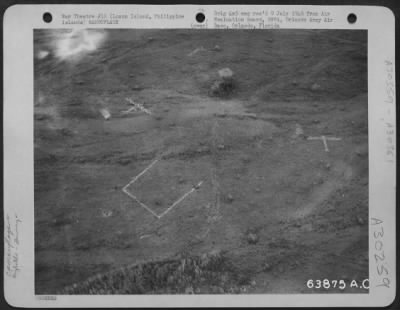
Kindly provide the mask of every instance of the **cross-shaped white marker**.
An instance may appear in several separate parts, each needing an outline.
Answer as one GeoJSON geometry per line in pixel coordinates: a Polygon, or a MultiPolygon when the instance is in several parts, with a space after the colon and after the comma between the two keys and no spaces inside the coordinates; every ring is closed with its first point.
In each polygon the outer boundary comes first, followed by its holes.
{"type": "Polygon", "coordinates": [[[129,103],[134,106],[125,111],[122,111],[122,113],[131,113],[132,111],[136,111],[140,110],[150,115],[153,114],[148,109],[144,108],[144,106],[142,104],[135,102],[130,98],[125,98],[125,100],[129,102],[129,103]]]}
{"type": "Polygon", "coordinates": [[[328,140],[331,141],[337,141],[341,140],[341,138],[333,137],[327,137],[323,135],[320,137],[308,137],[307,140],[322,140],[324,145],[325,151],[328,152],[329,152],[329,150],[327,142],[328,140]]]}

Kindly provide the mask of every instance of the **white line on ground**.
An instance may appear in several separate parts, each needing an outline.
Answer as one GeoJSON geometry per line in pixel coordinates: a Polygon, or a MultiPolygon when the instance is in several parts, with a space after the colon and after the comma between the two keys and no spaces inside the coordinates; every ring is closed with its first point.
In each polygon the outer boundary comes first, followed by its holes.
{"type": "Polygon", "coordinates": [[[124,193],[125,193],[137,202],[144,208],[155,216],[156,216],[159,220],[160,216],[156,214],[153,210],[143,203],[135,196],[128,191],[125,188],[123,189],[124,193]]]}
{"type": "Polygon", "coordinates": [[[160,218],[166,214],[171,210],[177,205],[181,202],[189,195],[199,188],[202,185],[203,181],[200,182],[190,190],[183,195],[169,207],[163,212],[159,215],[160,218]]]}
{"type": "Polygon", "coordinates": [[[159,160],[160,159],[156,159],[140,173],[136,176],[127,184],[123,187],[122,191],[137,202],[144,208],[159,219],[165,215],[177,205],[185,199],[185,198],[196,190],[199,189],[203,182],[203,181],[200,182],[182,196],[164,211],[160,214],[158,214],[152,210],[152,209],[142,202],[134,195],[130,192],[128,191],[128,187],[138,180],[138,179],[156,164],[159,160]]]}
{"type": "Polygon", "coordinates": [[[325,136],[322,136],[322,140],[324,145],[325,151],[328,152],[329,151],[327,143],[326,138],[325,136]]]}
{"type": "Polygon", "coordinates": [[[128,184],[124,186],[123,190],[125,191],[129,186],[135,182],[145,173],[151,168],[152,168],[153,165],[159,161],[159,159],[157,159],[155,160],[140,173],[131,180],[128,184]]]}
{"type": "Polygon", "coordinates": [[[127,110],[123,111],[120,112],[123,113],[131,113],[133,110],[133,112],[137,111],[136,107],[132,107],[127,110]]]}

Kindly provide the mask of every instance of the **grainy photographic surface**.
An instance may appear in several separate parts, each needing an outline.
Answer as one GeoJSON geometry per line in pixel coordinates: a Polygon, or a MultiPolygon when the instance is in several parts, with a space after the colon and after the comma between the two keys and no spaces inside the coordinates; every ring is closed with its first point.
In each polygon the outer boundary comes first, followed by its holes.
{"type": "Polygon", "coordinates": [[[367,293],[368,288],[361,286],[368,277],[368,165],[367,30],[98,30],[53,30],[35,29],[34,34],[34,82],[35,294],[154,294],[367,293]],[[358,287],[350,286],[356,280],[358,287]]]}

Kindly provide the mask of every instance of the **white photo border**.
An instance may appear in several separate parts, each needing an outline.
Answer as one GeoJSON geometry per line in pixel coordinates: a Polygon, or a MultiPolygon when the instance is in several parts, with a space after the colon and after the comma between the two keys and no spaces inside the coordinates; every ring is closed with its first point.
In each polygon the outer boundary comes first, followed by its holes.
{"type": "MultiPolygon", "coordinates": [[[[8,304],[17,307],[174,307],[202,307],[309,306],[387,306],[393,302],[396,292],[396,219],[395,215],[396,179],[396,153],[393,157],[387,152],[391,146],[396,149],[395,135],[389,134],[388,126],[396,127],[395,88],[394,84],[395,68],[395,17],[389,8],[374,6],[339,6],[219,5],[17,5],[7,8],[4,17],[4,156],[4,221],[5,237],[7,232],[7,217],[19,219],[19,247],[20,272],[16,278],[8,276],[4,266],[4,293],[8,304]],[[57,28],[197,28],[195,13],[204,12],[208,29],[212,29],[212,22],[214,10],[259,10],[267,9],[304,10],[308,8],[329,11],[334,21],[328,25],[306,23],[296,27],[303,29],[363,29],[368,31],[368,121],[369,155],[369,261],[370,289],[368,294],[292,294],[242,295],[61,295],[38,298],[34,292],[34,238],[33,105],[33,29],[57,28]],[[62,25],[61,14],[96,14],[107,12],[122,14],[130,11],[137,11],[150,13],[161,12],[166,14],[179,13],[184,15],[183,19],[137,20],[122,21],[119,25],[62,25]],[[51,12],[54,21],[48,25],[42,21],[43,12],[51,12]],[[349,25],[347,18],[348,13],[357,14],[357,22],[349,25]]],[[[296,24],[284,25],[280,29],[294,28],[296,24]]]]}

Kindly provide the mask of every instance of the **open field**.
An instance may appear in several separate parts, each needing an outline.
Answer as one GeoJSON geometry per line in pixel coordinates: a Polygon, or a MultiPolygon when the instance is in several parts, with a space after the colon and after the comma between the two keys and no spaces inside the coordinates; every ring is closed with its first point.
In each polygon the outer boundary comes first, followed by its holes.
{"type": "MultiPolygon", "coordinates": [[[[112,30],[96,32],[100,39],[97,48],[78,57],[61,57],[55,48],[66,33],[52,30],[35,30],[35,53],[50,51],[49,55],[35,59],[35,277],[36,293],[43,294],[90,292],[65,288],[100,274],[112,274],[130,266],[146,278],[147,264],[167,265],[159,282],[145,280],[140,287],[125,285],[124,289],[96,290],[89,293],[190,293],[253,293],[321,293],[319,289],[309,290],[305,284],[310,279],[362,280],[368,278],[368,162],[367,33],[363,31],[314,30],[206,31],[182,30],[112,30]],[[168,275],[189,259],[187,266],[202,266],[213,274],[168,281],[168,275]],[[222,95],[210,92],[222,68],[229,68],[234,72],[232,89],[222,95]],[[154,215],[124,192],[123,188],[146,168],[150,168],[126,189],[160,218],[154,215]],[[323,136],[342,139],[328,142],[329,152],[325,151],[323,141],[307,139],[323,136]],[[123,112],[133,107],[125,98],[130,99],[146,110],[123,112]],[[210,266],[209,256],[216,258],[219,264],[210,266]],[[101,115],[102,108],[111,114],[109,120],[101,115]],[[173,206],[187,192],[185,198],[173,206]]],[[[347,287],[345,292],[368,292],[347,287]]]]}

